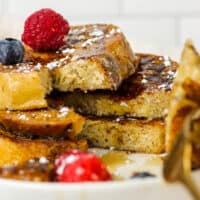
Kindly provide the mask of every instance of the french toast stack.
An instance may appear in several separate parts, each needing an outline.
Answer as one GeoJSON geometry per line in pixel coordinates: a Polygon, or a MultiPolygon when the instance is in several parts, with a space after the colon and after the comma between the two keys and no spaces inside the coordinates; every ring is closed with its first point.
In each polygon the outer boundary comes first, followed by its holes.
{"type": "Polygon", "coordinates": [[[81,91],[69,93],[65,96],[65,103],[69,106],[73,106],[76,111],[82,114],[86,117],[86,123],[82,131],[78,134],[78,138],[86,138],[92,146],[99,147],[108,148],[112,147],[116,149],[149,153],[159,153],[164,152],[165,148],[164,142],[165,140],[165,123],[164,121],[170,98],[172,84],[175,74],[177,66],[177,63],[166,57],[147,54],[136,54],[138,61],[138,67],[135,73],[127,79],[126,78],[116,91],[102,90],[91,91],[86,93],[81,91]]]}
{"type": "MultiPolygon", "coordinates": [[[[150,153],[160,153],[165,151],[165,124],[164,120],[168,106],[171,92],[171,88],[177,67],[177,63],[167,57],[145,54],[134,54],[131,48],[119,28],[113,25],[95,24],[93,25],[77,26],[72,28],[68,36],[66,45],[61,49],[62,53],[56,53],[59,58],[49,62],[48,55],[29,51],[27,56],[29,60],[48,61],[47,67],[51,69],[51,73],[53,78],[53,87],[62,93],[57,92],[49,96],[50,99],[63,98],[66,106],[73,107],[73,109],[83,115],[87,119],[82,130],[75,135],[79,139],[86,139],[92,147],[115,148],[121,150],[150,153]]],[[[53,58],[55,54],[50,55],[53,58]]]]}
{"type": "MultiPolygon", "coordinates": [[[[76,148],[87,149],[87,145],[86,141],[79,141],[74,139],[74,135],[81,130],[85,121],[84,117],[80,116],[71,109],[65,106],[63,102],[59,102],[55,105],[48,104],[46,97],[52,90],[52,82],[51,73],[44,63],[34,62],[29,61],[25,58],[22,62],[15,64],[0,64],[0,126],[0,165],[7,165],[20,163],[32,158],[36,158],[44,156],[51,160],[55,158],[56,155],[61,153],[67,149],[76,148]]],[[[1,43],[8,45],[10,41],[15,42],[15,39],[6,39],[1,43]]]]}
{"type": "Polygon", "coordinates": [[[0,65],[0,161],[0,165],[11,164],[43,156],[53,160],[56,155],[70,148],[87,149],[86,139],[92,147],[113,148],[130,151],[150,153],[159,153],[164,152],[165,125],[164,120],[170,97],[172,84],[177,67],[177,63],[166,57],[147,54],[135,54],[120,29],[113,25],[97,24],[78,26],[72,26],[66,38],[65,45],[55,52],[38,52],[25,45],[25,54],[23,62],[15,65],[0,65]]]}
{"type": "Polygon", "coordinates": [[[25,46],[25,55],[23,61],[19,63],[11,65],[0,64],[0,153],[1,157],[0,161],[0,165],[4,165],[24,162],[29,159],[44,156],[51,160],[67,149],[87,149],[87,141],[77,138],[77,136],[85,125],[85,118],[75,112],[65,104],[65,98],[60,94],[55,97],[49,95],[53,90],[69,92],[79,89],[85,92],[91,90],[101,89],[116,90],[122,82],[136,71],[137,65],[137,57],[133,53],[128,43],[118,27],[111,25],[86,25],[72,27],[67,37],[67,41],[63,47],[54,52],[37,52],[29,47],[25,46]]]}

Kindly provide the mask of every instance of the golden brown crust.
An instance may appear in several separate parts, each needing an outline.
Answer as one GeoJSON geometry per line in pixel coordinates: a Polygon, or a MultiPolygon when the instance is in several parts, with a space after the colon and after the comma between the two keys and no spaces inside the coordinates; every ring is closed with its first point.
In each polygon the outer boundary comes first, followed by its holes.
{"type": "Polygon", "coordinates": [[[76,136],[79,138],[87,139],[89,143],[93,146],[103,148],[108,148],[112,147],[116,149],[122,150],[126,150],[135,152],[154,153],[160,153],[164,152],[164,145],[165,125],[163,119],[157,119],[149,121],[147,120],[141,120],[130,118],[88,118],[84,127],[82,131],[76,136]]]}
{"type": "Polygon", "coordinates": [[[91,25],[72,26],[66,40],[66,45],[55,53],[49,53],[49,58],[47,53],[34,52],[28,49],[27,50],[26,59],[28,60],[46,63],[46,65],[52,72],[53,80],[53,84],[55,88],[61,91],[73,91],[77,89],[84,91],[100,89],[116,90],[123,80],[127,78],[135,72],[138,60],[135,54],[133,53],[131,48],[125,37],[118,27],[108,24],[89,24],[91,25]]]}
{"type": "Polygon", "coordinates": [[[47,159],[44,157],[40,157],[42,158],[36,158],[28,160],[26,162],[18,164],[19,165],[12,165],[0,167],[0,176],[1,178],[12,179],[28,181],[41,182],[46,182],[53,181],[54,179],[54,167],[53,162],[51,162],[47,159]]]}
{"type": "Polygon", "coordinates": [[[4,66],[0,66],[0,110],[6,110],[4,109],[15,110],[23,110],[43,108],[47,107],[47,103],[45,99],[46,94],[48,94],[51,90],[51,80],[50,75],[48,70],[40,65],[41,69],[35,69],[29,68],[29,66],[24,64],[24,68],[20,65],[15,68],[11,69],[7,65],[5,69],[4,66]]]}
{"type": "Polygon", "coordinates": [[[44,139],[36,139],[34,140],[17,137],[15,137],[9,133],[4,131],[0,128],[0,153],[1,157],[0,162],[0,166],[6,165],[10,165],[24,162],[32,158],[46,157],[50,159],[50,160],[55,158],[55,157],[68,149],[80,149],[84,150],[87,149],[87,145],[86,141],[82,140],[83,141],[74,141],[64,140],[59,141],[44,139]]]}
{"type": "Polygon", "coordinates": [[[138,69],[136,73],[122,84],[117,91],[113,92],[107,91],[97,91],[84,93],[80,92],[67,93],[65,96],[65,101],[66,105],[73,106],[75,110],[83,114],[86,114],[100,116],[121,116],[123,115],[136,117],[155,118],[163,117],[165,114],[165,110],[168,108],[171,91],[172,84],[178,64],[167,57],[153,55],[147,54],[136,54],[140,60],[138,69]]]}
{"type": "Polygon", "coordinates": [[[47,103],[45,99],[46,95],[50,93],[52,87],[62,91],[74,91],[76,88],[84,91],[100,89],[116,90],[123,80],[127,78],[135,72],[138,60],[120,29],[114,25],[98,24],[90,25],[76,26],[72,27],[66,41],[66,45],[56,52],[47,52],[43,53],[34,51],[28,47],[25,47],[25,57],[22,63],[14,65],[4,65],[0,64],[0,110],[26,110],[43,108],[47,107],[47,103]]]}
{"type": "Polygon", "coordinates": [[[56,109],[51,108],[39,110],[25,111],[0,111],[0,125],[5,129],[13,134],[18,135],[22,135],[31,138],[37,137],[37,136],[45,138],[51,137],[60,138],[73,138],[75,134],[81,131],[82,128],[85,121],[83,117],[77,114],[71,109],[67,107],[61,107],[56,109]]]}

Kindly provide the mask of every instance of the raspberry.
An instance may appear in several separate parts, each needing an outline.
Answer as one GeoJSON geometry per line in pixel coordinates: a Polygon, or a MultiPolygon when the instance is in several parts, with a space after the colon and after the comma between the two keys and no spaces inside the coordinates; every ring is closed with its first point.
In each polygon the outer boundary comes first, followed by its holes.
{"type": "Polygon", "coordinates": [[[64,43],[64,38],[68,33],[70,28],[68,22],[61,15],[50,9],[45,8],[47,9],[42,9],[38,11],[37,11],[31,15],[26,19],[24,27],[24,31],[22,35],[22,41],[26,44],[32,48],[37,51],[53,51],[59,49],[65,42],[64,43]]]}
{"type": "Polygon", "coordinates": [[[107,181],[111,180],[111,175],[110,175],[101,159],[92,153],[87,152],[83,152],[76,150],[71,150],[73,151],[68,151],[59,157],[55,162],[55,166],[56,180],[60,182],[77,182],[96,181],[107,181]]]}

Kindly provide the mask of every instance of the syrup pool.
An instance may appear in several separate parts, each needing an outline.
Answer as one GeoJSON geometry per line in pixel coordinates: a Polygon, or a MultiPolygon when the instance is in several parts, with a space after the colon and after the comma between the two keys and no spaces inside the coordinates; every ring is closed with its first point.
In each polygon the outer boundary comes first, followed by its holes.
{"type": "Polygon", "coordinates": [[[123,180],[130,179],[133,173],[138,172],[148,172],[155,175],[156,176],[155,178],[161,177],[162,175],[162,171],[163,159],[164,155],[162,154],[149,154],[137,153],[133,153],[122,151],[111,150],[99,149],[94,148],[89,150],[91,151],[101,157],[101,158],[114,178],[114,180],[123,180]]]}

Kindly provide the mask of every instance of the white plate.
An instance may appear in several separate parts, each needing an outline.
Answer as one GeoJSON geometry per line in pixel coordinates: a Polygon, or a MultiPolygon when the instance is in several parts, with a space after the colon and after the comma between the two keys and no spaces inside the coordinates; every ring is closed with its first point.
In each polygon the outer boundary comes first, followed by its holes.
{"type": "MultiPolygon", "coordinates": [[[[131,162],[127,162],[120,165],[115,166],[114,173],[118,175],[126,178],[134,171],[149,171],[157,175],[157,178],[135,179],[130,179],[122,181],[118,181],[97,183],[72,184],[48,183],[35,183],[19,181],[10,180],[6,180],[0,179],[0,200],[70,200],[180,200],[189,200],[192,198],[190,196],[183,186],[179,184],[175,184],[171,185],[165,183],[160,175],[161,174],[162,162],[160,162],[158,156],[154,155],[135,154],[131,154],[127,156],[131,162]]],[[[196,180],[200,180],[200,171],[196,171],[194,174],[196,180]]],[[[99,151],[93,150],[100,155],[107,153],[106,151],[99,151]]]]}

